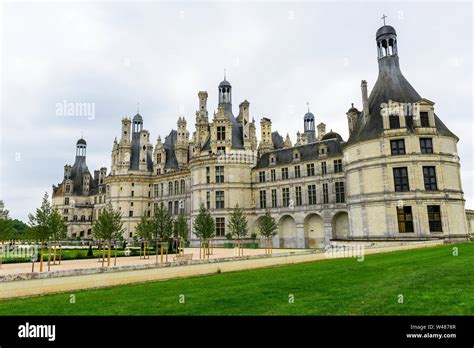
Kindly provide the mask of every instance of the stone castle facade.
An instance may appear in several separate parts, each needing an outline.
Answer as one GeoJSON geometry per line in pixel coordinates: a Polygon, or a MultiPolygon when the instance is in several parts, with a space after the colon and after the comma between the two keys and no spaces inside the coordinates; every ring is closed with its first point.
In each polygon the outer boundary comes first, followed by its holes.
{"type": "Polygon", "coordinates": [[[138,113],[132,119],[123,117],[120,137],[113,142],[110,172],[104,167],[91,174],[86,166],[86,143],[84,139],[77,141],[75,163],[64,167],[64,180],[53,188],[53,204],[61,210],[68,224],[70,237],[91,238],[93,223],[107,202],[122,212],[126,239],[134,236],[136,226],[142,216],[151,216],[162,201],[175,216],[182,211],[187,215],[192,238],[192,223],[202,203],[208,208],[215,219],[217,240],[224,240],[229,216],[237,204],[243,208],[249,222],[250,233],[256,231],[258,221],[268,209],[278,222],[279,230],[274,242],[274,247],[309,248],[322,246],[332,240],[361,240],[365,241],[412,240],[439,238],[450,240],[467,240],[468,232],[460,174],[460,164],[456,146],[458,139],[436,115],[433,102],[420,96],[401,73],[397,48],[397,36],[394,27],[384,25],[376,33],[379,76],[369,97],[366,80],[361,83],[362,109],[351,107],[346,114],[350,136],[345,142],[337,132],[326,132],[326,124],[315,125],[315,117],[309,110],[303,117],[304,131],[298,132],[295,144],[272,129],[272,122],[268,117],[260,120],[260,142],[257,142],[255,120],[250,118],[250,104],[246,100],[240,103],[237,117],[232,112],[232,85],[225,79],[218,85],[218,109],[210,116],[208,110],[208,92],[198,92],[198,107],[195,117],[195,130],[191,138],[184,117],[178,117],[177,127],[164,138],[158,137],[154,146],[150,139],[150,132],[144,129],[144,118],[138,113]]]}

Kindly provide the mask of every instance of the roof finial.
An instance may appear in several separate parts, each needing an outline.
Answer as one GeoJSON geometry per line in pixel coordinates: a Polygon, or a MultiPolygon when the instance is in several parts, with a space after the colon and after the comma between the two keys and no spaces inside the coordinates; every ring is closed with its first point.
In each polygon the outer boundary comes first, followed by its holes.
{"type": "Polygon", "coordinates": [[[384,13],[383,16],[380,18],[383,20],[384,26],[386,25],[385,20],[387,17],[384,13]]]}
{"type": "Polygon", "coordinates": [[[137,102],[137,114],[139,114],[139,102],[137,102]]]}
{"type": "Polygon", "coordinates": [[[81,139],[83,139],[83,131],[81,131],[81,139]]]}
{"type": "Polygon", "coordinates": [[[351,103],[351,107],[354,108],[354,103],[351,103]]]}
{"type": "Polygon", "coordinates": [[[226,68],[224,68],[224,80],[226,80],[226,68]]]}
{"type": "Polygon", "coordinates": [[[310,102],[307,102],[308,112],[309,113],[310,112],[309,103],[310,102]]]}

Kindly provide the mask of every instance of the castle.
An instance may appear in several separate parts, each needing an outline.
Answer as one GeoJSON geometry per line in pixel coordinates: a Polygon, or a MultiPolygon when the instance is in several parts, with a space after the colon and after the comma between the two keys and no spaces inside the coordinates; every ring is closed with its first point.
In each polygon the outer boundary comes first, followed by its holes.
{"type": "Polygon", "coordinates": [[[202,203],[208,208],[215,220],[217,241],[224,240],[229,216],[237,204],[244,209],[251,233],[255,231],[259,220],[268,209],[279,225],[278,233],[273,242],[275,247],[296,248],[318,248],[333,240],[373,241],[443,239],[451,241],[469,239],[457,151],[458,139],[435,114],[434,102],[421,97],[400,72],[396,31],[392,26],[384,25],[376,32],[376,42],[379,76],[369,97],[366,80],[361,83],[362,104],[361,111],[352,105],[346,114],[350,136],[345,142],[337,132],[326,132],[326,125],[320,122],[316,127],[315,116],[309,111],[303,116],[304,132],[298,133],[295,144],[272,129],[272,122],[268,117],[260,120],[260,141],[257,142],[255,120],[250,118],[250,104],[246,100],[240,103],[237,117],[232,112],[232,85],[225,78],[218,86],[218,109],[210,118],[208,110],[208,92],[198,92],[198,109],[195,116],[195,131],[190,139],[186,120],[179,116],[176,130],[172,130],[163,140],[159,135],[154,146],[151,141],[149,131],[144,129],[144,118],[138,113],[131,119],[123,117],[120,138],[113,141],[110,173],[104,166],[91,175],[86,164],[86,140],[77,140],[75,164],[64,166],[64,180],[53,188],[53,205],[61,210],[68,225],[68,236],[75,238],[92,238],[92,225],[107,202],[122,213],[126,238],[133,238],[137,224],[142,216],[151,216],[162,201],[174,216],[182,212],[187,215],[192,238],[192,223],[202,203]]]}

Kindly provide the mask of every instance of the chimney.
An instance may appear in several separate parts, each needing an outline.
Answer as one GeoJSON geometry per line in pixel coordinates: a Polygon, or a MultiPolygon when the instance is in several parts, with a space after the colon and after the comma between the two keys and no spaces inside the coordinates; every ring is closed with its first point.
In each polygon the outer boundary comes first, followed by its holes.
{"type": "Polygon", "coordinates": [[[368,114],[369,116],[368,96],[367,87],[367,82],[366,80],[362,80],[361,85],[362,99],[363,109],[363,113],[364,121],[367,120],[368,114]]]}
{"type": "Polygon", "coordinates": [[[318,141],[322,140],[322,139],[326,133],[326,125],[323,123],[319,123],[317,127],[318,133],[318,141]]]}

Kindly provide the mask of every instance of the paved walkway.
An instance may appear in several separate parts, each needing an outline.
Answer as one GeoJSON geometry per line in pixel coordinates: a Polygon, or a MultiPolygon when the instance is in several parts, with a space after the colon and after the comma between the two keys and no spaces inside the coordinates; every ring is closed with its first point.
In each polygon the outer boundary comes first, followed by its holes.
{"type": "MultiPolygon", "coordinates": [[[[98,268],[102,266],[102,262],[99,262],[97,258],[92,259],[67,260],[55,265],[51,262],[50,270],[53,271],[78,269],[91,268],[98,268]]],[[[32,269],[32,263],[17,263],[13,264],[3,264],[0,270],[0,275],[24,273],[29,273],[32,269]]],[[[140,259],[140,256],[121,257],[117,257],[116,262],[116,266],[123,266],[143,264],[151,264],[156,262],[156,256],[151,254],[149,259],[140,259]]],[[[220,248],[213,248],[213,254],[209,256],[209,259],[215,259],[233,257],[234,255],[234,249],[220,248]]],[[[265,255],[265,249],[243,249],[244,256],[253,255],[265,255]]],[[[199,248],[185,248],[184,253],[187,254],[193,254],[193,260],[199,260],[199,248]]],[[[273,249],[273,254],[292,252],[301,252],[305,249],[273,249]]],[[[43,272],[47,272],[48,268],[47,259],[47,253],[43,264],[43,272]]],[[[35,262],[34,271],[39,273],[39,262],[35,262]]],[[[168,261],[172,262],[175,255],[171,253],[168,257],[168,261]]],[[[112,250],[111,267],[114,267],[113,251],[112,250]]],[[[162,257],[158,254],[158,263],[162,257]]],[[[104,265],[107,266],[107,260],[106,258],[104,265]]]]}

